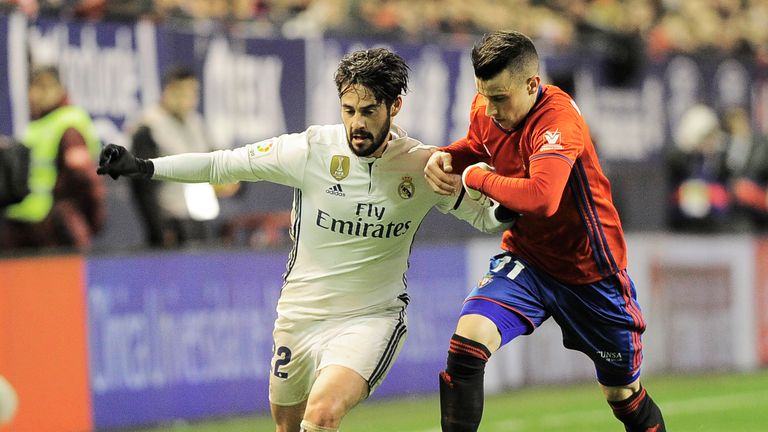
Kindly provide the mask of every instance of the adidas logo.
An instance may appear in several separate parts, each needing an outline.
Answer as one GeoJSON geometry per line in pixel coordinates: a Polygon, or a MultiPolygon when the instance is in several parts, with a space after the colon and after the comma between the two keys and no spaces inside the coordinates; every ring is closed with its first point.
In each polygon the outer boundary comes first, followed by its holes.
{"type": "Polygon", "coordinates": [[[337,184],[327,189],[326,192],[328,194],[344,197],[345,195],[340,184],[337,184]]]}

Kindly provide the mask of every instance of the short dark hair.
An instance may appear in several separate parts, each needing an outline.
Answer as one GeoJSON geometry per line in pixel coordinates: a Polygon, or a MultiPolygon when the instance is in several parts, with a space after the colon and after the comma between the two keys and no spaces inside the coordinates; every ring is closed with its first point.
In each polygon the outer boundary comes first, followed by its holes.
{"type": "Polygon", "coordinates": [[[471,55],[475,76],[480,79],[487,80],[497,76],[503,69],[508,69],[515,75],[522,73],[537,73],[539,60],[537,51],[531,39],[522,33],[514,31],[497,31],[483,35],[482,39],[474,45],[471,55]]]}
{"type": "Polygon", "coordinates": [[[172,83],[173,83],[190,79],[197,79],[195,72],[191,67],[180,65],[175,65],[168,68],[165,72],[163,76],[163,85],[164,87],[172,83]]]}
{"type": "Polygon", "coordinates": [[[334,77],[338,92],[340,98],[351,86],[358,84],[365,87],[372,92],[377,103],[383,102],[390,107],[398,97],[405,94],[407,90],[409,68],[402,57],[385,48],[374,48],[365,50],[359,50],[346,54],[341,60],[334,77]]]}

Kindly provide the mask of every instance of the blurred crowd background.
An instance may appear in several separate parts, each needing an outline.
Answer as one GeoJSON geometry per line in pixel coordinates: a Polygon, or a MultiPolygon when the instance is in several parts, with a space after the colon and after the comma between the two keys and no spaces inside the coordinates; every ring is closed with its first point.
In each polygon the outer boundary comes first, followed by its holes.
{"type": "Polygon", "coordinates": [[[414,0],[64,0],[3,0],[5,10],[18,9],[30,17],[47,16],[66,19],[79,18],[90,20],[133,20],[145,18],[161,21],[170,20],[193,25],[205,22],[239,28],[245,31],[289,37],[335,34],[420,41],[447,39],[473,40],[476,35],[498,28],[513,28],[529,35],[541,43],[564,48],[574,47],[628,52],[630,47],[654,58],[673,53],[717,53],[749,58],[764,63],[768,61],[768,3],[764,0],[414,0]]]}
{"type": "MultiPolygon", "coordinates": [[[[567,58],[591,55],[604,61],[603,85],[617,89],[641,86],[635,78],[646,65],[680,55],[703,59],[734,59],[750,71],[768,69],[768,0],[753,0],[315,0],[1,0],[0,14],[21,13],[31,22],[46,20],[131,23],[147,21],[174,28],[282,39],[329,37],[399,43],[469,45],[486,31],[504,28],[519,30],[533,37],[542,52],[567,58]]],[[[660,230],[701,233],[768,233],[768,120],[752,106],[734,104],[717,106],[700,101],[687,108],[669,128],[667,141],[651,165],[604,162],[604,167],[614,185],[614,196],[628,230],[660,230]],[[662,202],[662,210],[653,202],[662,202]]],[[[157,215],[172,212],[138,197],[132,210],[143,217],[146,247],[176,248],[205,243],[256,247],[285,247],[288,243],[289,195],[269,208],[242,214],[227,214],[227,201],[253,199],[273,192],[249,193],[249,187],[216,187],[222,210],[214,212],[211,223],[193,227],[198,234],[190,237],[182,228],[187,222],[175,220],[174,234],[158,229],[157,215]]],[[[180,110],[179,118],[196,113],[200,85],[193,70],[186,74],[185,95],[163,98],[164,108],[180,110]],[[187,98],[186,107],[179,108],[172,98],[187,98]]],[[[574,81],[578,78],[567,62],[549,72],[548,79],[573,94],[581,105],[574,81]]],[[[158,145],[132,129],[133,146],[142,148],[146,157],[162,155],[158,145]]],[[[109,241],[99,241],[99,230],[110,231],[110,218],[93,227],[96,247],[103,249],[121,234],[108,234],[109,241]]],[[[439,230],[425,226],[431,238],[472,235],[472,230],[439,230]]],[[[103,206],[110,207],[109,194],[95,186],[103,206]]],[[[90,241],[75,248],[88,251],[90,241]]],[[[149,186],[132,184],[135,192],[149,186]]],[[[607,143],[597,137],[598,148],[607,143]]],[[[107,214],[122,211],[107,208],[107,214]]],[[[0,254],[13,253],[6,247],[0,254]]],[[[111,180],[103,179],[113,189],[111,180]]]]}

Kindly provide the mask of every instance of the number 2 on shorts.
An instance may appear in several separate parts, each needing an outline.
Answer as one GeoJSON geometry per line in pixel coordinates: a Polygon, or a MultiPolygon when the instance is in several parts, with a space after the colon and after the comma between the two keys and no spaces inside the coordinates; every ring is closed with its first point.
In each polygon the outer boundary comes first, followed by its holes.
{"type": "Polygon", "coordinates": [[[277,377],[284,379],[288,377],[288,372],[279,371],[279,367],[286,365],[290,362],[291,358],[291,350],[287,347],[281,346],[276,349],[276,356],[280,358],[275,358],[273,374],[277,377]]]}

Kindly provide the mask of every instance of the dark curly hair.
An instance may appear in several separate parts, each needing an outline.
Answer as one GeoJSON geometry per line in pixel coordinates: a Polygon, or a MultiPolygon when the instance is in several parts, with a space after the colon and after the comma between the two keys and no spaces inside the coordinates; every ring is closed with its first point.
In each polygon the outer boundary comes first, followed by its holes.
{"type": "Polygon", "coordinates": [[[532,40],[522,33],[514,31],[496,31],[485,35],[481,40],[474,45],[471,55],[475,76],[482,80],[489,80],[496,76],[504,69],[508,69],[516,76],[523,74],[529,76],[538,72],[539,57],[532,40]]]}
{"type": "Polygon", "coordinates": [[[400,95],[404,95],[407,91],[409,67],[400,56],[385,48],[375,48],[364,50],[359,50],[346,54],[341,60],[334,77],[338,92],[339,98],[354,85],[362,85],[372,92],[377,103],[384,102],[387,107],[391,106],[400,95]]]}

